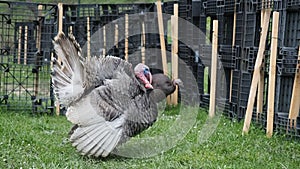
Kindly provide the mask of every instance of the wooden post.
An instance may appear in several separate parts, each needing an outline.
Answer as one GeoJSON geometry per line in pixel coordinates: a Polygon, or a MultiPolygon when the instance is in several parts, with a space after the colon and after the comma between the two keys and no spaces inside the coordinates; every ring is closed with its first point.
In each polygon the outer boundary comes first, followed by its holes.
{"type": "Polygon", "coordinates": [[[258,83],[260,76],[260,71],[262,62],[264,55],[265,46],[267,37],[269,23],[271,11],[271,9],[266,9],[263,26],[262,28],[262,32],[260,40],[258,53],[256,61],[252,80],[250,90],[245,118],[243,129],[243,134],[247,134],[248,133],[252,117],[253,109],[255,98],[256,93],[257,91],[258,83]]]}
{"type": "Polygon", "coordinates": [[[293,86],[293,90],[291,99],[291,103],[289,113],[290,127],[296,127],[296,122],[297,118],[300,108],[300,47],[299,45],[298,52],[298,64],[297,62],[295,77],[293,86]]]}
{"type": "Polygon", "coordinates": [[[211,70],[211,75],[210,96],[209,111],[209,115],[210,117],[214,117],[215,115],[215,108],[216,90],[217,72],[217,61],[218,55],[217,57],[218,47],[218,21],[216,20],[214,20],[213,23],[212,48],[212,53],[211,70]]]}
{"type": "Polygon", "coordinates": [[[90,39],[91,37],[90,32],[91,34],[90,29],[90,17],[87,17],[87,61],[90,61],[91,55],[91,46],[90,39]]]}
{"type": "Polygon", "coordinates": [[[273,129],[274,111],[275,94],[276,80],[276,60],[277,54],[278,38],[278,34],[279,16],[279,12],[273,12],[272,27],[272,32],[271,47],[269,73],[269,78],[268,97],[268,101],[267,120],[267,129],[266,131],[267,137],[271,137],[273,133],[273,129]]]}
{"type": "Polygon", "coordinates": [[[72,34],[73,34],[73,31],[72,26],[69,26],[69,33],[72,34]]]}
{"type": "Polygon", "coordinates": [[[257,99],[257,111],[256,109],[257,113],[256,111],[257,117],[257,121],[258,119],[258,118],[261,114],[263,111],[263,104],[264,88],[264,73],[263,69],[264,65],[264,62],[262,62],[262,66],[260,72],[258,84],[257,99]]]}
{"type": "Polygon", "coordinates": [[[118,47],[118,40],[119,42],[118,37],[118,24],[115,24],[115,33],[114,40],[114,44],[116,47],[117,49],[118,47]]]}
{"type": "Polygon", "coordinates": [[[36,47],[38,50],[39,51],[40,51],[41,43],[41,24],[42,10],[43,5],[42,7],[42,5],[38,5],[38,19],[39,25],[37,25],[37,32],[36,43],[36,47]]]}
{"type": "MultiPolygon", "coordinates": [[[[175,15],[171,16],[171,22],[172,44],[172,77],[173,79],[177,79],[178,77],[178,4],[174,4],[174,14],[175,15]]],[[[178,89],[177,85],[175,91],[171,96],[171,102],[173,105],[177,105],[178,103],[178,89]]]]}
{"type": "MultiPolygon", "coordinates": [[[[234,5],[234,11],[233,26],[233,32],[232,43],[232,47],[236,46],[235,45],[236,27],[236,0],[235,0],[234,5]]],[[[230,73],[231,73],[230,79],[230,83],[229,86],[230,84],[229,97],[229,102],[231,102],[232,92],[233,75],[233,68],[230,73]]]]}
{"type": "Polygon", "coordinates": [[[19,26],[19,32],[18,47],[18,64],[22,63],[21,62],[21,55],[22,41],[22,26],[19,26]]]}
{"type": "Polygon", "coordinates": [[[142,63],[145,64],[145,42],[146,44],[145,39],[145,25],[143,21],[141,26],[142,26],[141,42],[141,51],[142,63]]]}
{"type": "Polygon", "coordinates": [[[107,55],[106,54],[106,28],[107,27],[103,26],[103,56],[107,55]]]}
{"type": "Polygon", "coordinates": [[[25,26],[24,41],[24,65],[28,64],[27,63],[27,52],[28,38],[28,26],[25,26]]]}
{"type": "Polygon", "coordinates": [[[40,64],[40,57],[39,53],[41,50],[41,32],[42,28],[41,30],[42,22],[41,18],[42,16],[42,10],[43,6],[42,5],[38,5],[38,20],[39,24],[37,26],[37,32],[36,43],[36,47],[38,51],[38,55],[36,57],[36,68],[37,70],[35,74],[35,82],[34,80],[35,85],[34,87],[35,95],[37,98],[39,91],[39,69],[38,71],[40,64]]]}
{"type": "Polygon", "coordinates": [[[129,26],[128,23],[129,25],[128,20],[128,14],[125,14],[125,60],[128,61],[128,41],[129,33],[128,28],[129,30],[129,26]]]}
{"type": "Polygon", "coordinates": [[[63,3],[58,3],[58,33],[63,32],[63,3]]]}
{"type": "Polygon", "coordinates": [[[168,75],[168,69],[166,53],[165,45],[164,32],[163,21],[162,12],[161,1],[159,0],[157,2],[157,7],[158,23],[160,37],[161,53],[163,69],[165,75],[168,75]]]}

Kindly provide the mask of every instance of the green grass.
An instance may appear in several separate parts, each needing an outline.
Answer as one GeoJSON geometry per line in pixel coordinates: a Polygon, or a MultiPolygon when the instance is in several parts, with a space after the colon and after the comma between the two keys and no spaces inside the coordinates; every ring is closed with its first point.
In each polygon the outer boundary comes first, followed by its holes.
{"type": "MultiPolygon", "coordinates": [[[[90,168],[176,168],[298,168],[300,163],[300,142],[296,140],[289,140],[284,136],[275,134],[271,139],[266,138],[264,131],[259,128],[252,125],[249,133],[246,137],[241,135],[242,123],[231,121],[221,116],[220,122],[216,130],[208,140],[202,144],[198,143],[199,132],[208,114],[204,110],[200,110],[197,118],[197,122],[184,139],[179,142],[175,147],[159,155],[147,158],[137,159],[127,158],[115,156],[111,156],[106,159],[97,159],[84,157],[78,154],[67,140],[67,134],[71,126],[64,116],[36,116],[26,112],[12,112],[0,111],[0,150],[0,168],[79,168],[89,169],[90,168]]],[[[169,128],[172,120],[179,115],[176,109],[171,109],[160,116],[158,122],[149,130],[144,133],[139,137],[146,137],[153,134],[162,133],[169,128]]]]}

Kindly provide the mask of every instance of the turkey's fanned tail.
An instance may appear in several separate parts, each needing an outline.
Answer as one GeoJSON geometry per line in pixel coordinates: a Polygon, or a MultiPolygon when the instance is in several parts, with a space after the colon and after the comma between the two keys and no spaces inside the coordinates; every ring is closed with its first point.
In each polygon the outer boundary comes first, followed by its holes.
{"type": "Polygon", "coordinates": [[[73,35],[65,36],[64,33],[59,33],[54,39],[53,43],[57,58],[54,58],[53,62],[52,73],[52,81],[55,94],[60,102],[65,105],[69,105],[72,100],[77,97],[80,97],[80,95],[83,91],[84,68],[83,65],[84,59],[81,55],[81,50],[80,46],[76,41],[73,35]]]}

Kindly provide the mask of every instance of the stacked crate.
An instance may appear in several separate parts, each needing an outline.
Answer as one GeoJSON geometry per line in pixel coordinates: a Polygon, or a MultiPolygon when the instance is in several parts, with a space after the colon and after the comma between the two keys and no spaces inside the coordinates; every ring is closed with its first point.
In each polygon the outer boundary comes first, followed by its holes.
{"type": "MultiPolygon", "coordinates": [[[[210,17],[212,21],[215,19],[219,20],[218,51],[219,60],[225,73],[225,79],[232,78],[230,95],[226,94],[222,95],[227,101],[225,112],[229,117],[235,117],[240,120],[244,118],[247,108],[248,100],[253,73],[258,50],[261,28],[261,9],[269,8],[280,13],[278,45],[277,62],[276,87],[275,106],[275,129],[279,130],[288,128],[288,116],[290,107],[293,84],[296,71],[300,71],[296,67],[298,54],[298,50],[300,41],[300,1],[276,0],[266,0],[263,2],[260,0],[253,0],[249,1],[245,0],[226,1],[222,0],[203,0],[199,2],[202,4],[204,12],[198,12],[200,18],[205,18],[210,17]],[[235,39],[232,43],[233,27],[233,16],[235,11],[236,17],[235,39]],[[228,77],[227,72],[231,72],[228,77]]],[[[264,53],[264,59],[261,72],[264,72],[264,85],[268,87],[269,59],[270,53],[271,31],[272,20],[271,18],[267,39],[266,47],[264,53]]],[[[251,119],[256,120],[265,127],[266,123],[267,97],[267,89],[265,86],[264,95],[264,99],[263,112],[256,113],[256,105],[251,119]]],[[[296,127],[289,130],[291,134],[299,137],[300,121],[297,121],[296,127]]],[[[219,88],[224,85],[221,79],[219,82],[219,88]]],[[[206,100],[203,96],[201,99],[206,100]]]]}

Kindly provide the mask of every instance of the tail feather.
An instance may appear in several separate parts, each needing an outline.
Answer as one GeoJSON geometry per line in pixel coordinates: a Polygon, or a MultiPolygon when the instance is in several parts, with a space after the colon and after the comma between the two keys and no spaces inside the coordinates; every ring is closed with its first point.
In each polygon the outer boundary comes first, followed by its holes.
{"type": "Polygon", "coordinates": [[[85,60],[81,55],[81,50],[80,46],[76,41],[73,35],[65,36],[64,33],[59,33],[54,39],[53,43],[57,58],[53,60],[54,64],[52,70],[52,80],[55,93],[61,103],[67,105],[71,104],[69,103],[76,98],[80,97],[80,93],[81,95],[83,91],[84,67],[83,66],[85,60]]]}

